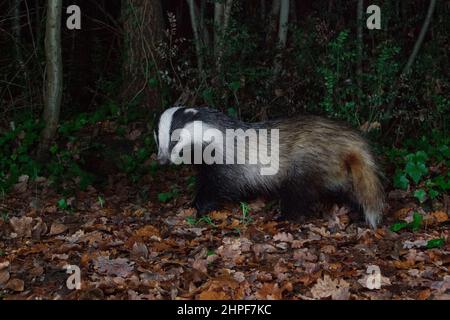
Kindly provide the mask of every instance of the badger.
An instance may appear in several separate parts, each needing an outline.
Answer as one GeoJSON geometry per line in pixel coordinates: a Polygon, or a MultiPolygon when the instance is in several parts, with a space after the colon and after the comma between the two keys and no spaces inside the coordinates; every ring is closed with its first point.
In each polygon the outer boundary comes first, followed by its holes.
{"type": "Polygon", "coordinates": [[[302,115],[289,118],[253,123],[244,122],[209,107],[188,107],[176,106],[165,110],[160,117],[154,132],[158,153],[157,157],[160,163],[191,163],[197,170],[196,193],[193,203],[199,217],[220,208],[226,203],[242,201],[257,197],[261,197],[279,200],[281,216],[289,220],[295,220],[312,212],[315,205],[326,199],[343,199],[364,214],[366,222],[374,229],[380,221],[384,205],[384,193],[380,179],[381,174],[368,144],[358,132],[343,123],[312,115],[302,115]],[[206,152],[210,159],[197,159],[205,156],[206,152]]]}

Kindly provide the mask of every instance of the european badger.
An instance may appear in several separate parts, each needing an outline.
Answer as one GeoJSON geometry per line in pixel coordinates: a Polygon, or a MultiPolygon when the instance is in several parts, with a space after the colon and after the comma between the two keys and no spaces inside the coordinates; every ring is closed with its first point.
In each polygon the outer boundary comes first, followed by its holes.
{"type": "MultiPolygon", "coordinates": [[[[216,110],[207,107],[195,108],[173,107],[166,110],[160,117],[158,126],[154,133],[158,149],[158,160],[162,163],[177,162],[183,154],[199,146],[201,151],[209,144],[220,148],[212,152],[211,156],[222,156],[229,161],[228,152],[235,161],[235,156],[245,154],[245,164],[235,164],[198,164],[197,189],[194,204],[200,216],[217,209],[225,202],[233,202],[258,196],[280,198],[280,211],[284,217],[294,219],[309,212],[314,204],[326,199],[339,195],[363,211],[367,222],[374,228],[381,219],[383,204],[383,191],[378,175],[376,163],[367,143],[356,131],[340,123],[316,116],[300,116],[279,120],[255,123],[246,123],[230,117],[216,110]],[[259,130],[264,129],[271,130],[278,129],[279,137],[278,141],[279,155],[274,161],[278,171],[274,174],[263,174],[261,170],[268,163],[249,163],[249,159],[256,151],[256,146],[246,142],[243,146],[237,144],[238,137],[246,139],[245,133],[249,129],[259,130]],[[203,133],[209,128],[224,134],[229,129],[243,129],[237,132],[231,149],[228,145],[223,149],[223,141],[193,133],[194,124],[201,124],[203,133]],[[175,138],[172,136],[178,131],[175,138]]],[[[271,139],[274,134],[270,133],[268,140],[268,150],[272,153],[276,142],[271,139]]]]}

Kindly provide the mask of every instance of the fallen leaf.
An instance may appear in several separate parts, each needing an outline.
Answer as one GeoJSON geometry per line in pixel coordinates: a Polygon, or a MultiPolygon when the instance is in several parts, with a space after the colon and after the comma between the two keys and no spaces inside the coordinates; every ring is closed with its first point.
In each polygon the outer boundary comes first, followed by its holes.
{"type": "Polygon", "coordinates": [[[53,222],[50,228],[49,236],[59,235],[60,234],[64,233],[67,229],[67,227],[61,223],[53,222]]]}
{"type": "Polygon", "coordinates": [[[326,298],[330,297],[334,300],[348,300],[350,296],[349,289],[349,285],[344,279],[338,280],[332,280],[329,275],[325,275],[323,279],[318,279],[316,283],[311,290],[312,296],[316,299],[326,298]]]}
{"type": "Polygon", "coordinates": [[[407,249],[416,248],[426,247],[427,245],[427,241],[423,240],[409,241],[408,240],[403,243],[403,248],[407,249]]]}
{"type": "Polygon", "coordinates": [[[277,283],[264,283],[260,289],[256,291],[256,296],[258,299],[265,300],[281,300],[282,298],[282,291],[279,287],[277,283]]]}
{"type": "Polygon", "coordinates": [[[274,241],[287,242],[293,242],[294,239],[292,234],[284,232],[282,232],[277,234],[273,237],[274,241]]]}
{"type": "Polygon", "coordinates": [[[228,218],[228,213],[225,211],[213,211],[213,212],[209,214],[210,218],[214,220],[224,221],[225,220],[228,218]]]}
{"type": "Polygon", "coordinates": [[[229,300],[230,298],[231,297],[224,292],[208,291],[203,291],[205,292],[200,293],[198,297],[199,300],[229,300]]]}
{"type": "Polygon", "coordinates": [[[431,222],[443,223],[444,222],[448,220],[449,219],[448,214],[442,211],[435,211],[426,216],[425,221],[430,223],[431,222]]]}
{"type": "Polygon", "coordinates": [[[26,238],[31,238],[32,232],[32,227],[33,219],[30,217],[24,217],[18,218],[13,216],[10,220],[10,224],[14,231],[17,235],[17,237],[21,238],[25,237],[26,238]]]}
{"type": "Polygon", "coordinates": [[[33,239],[40,240],[40,237],[46,233],[48,229],[46,223],[44,223],[40,217],[39,217],[35,219],[35,224],[32,229],[32,235],[33,239]]]}
{"type": "Polygon", "coordinates": [[[26,192],[28,186],[29,176],[27,175],[23,175],[18,178],[18,183],[16,183],[13,187],[14,191],[18,193],[22,193],[26,192]]]}
{"type": "Polygon", "coordinates": [[[8,270],[6,269],[2,270],[0,270],[0,286],[3,285],[8,282],[10,278],[10,274],[8,270]]]}
{"type": "Polygon", "coordinates": [[[16,292],[20,292],[24,291],[24,281],[20,279],[15,278],[10,280],[9,280],[7,284],[5,286],[6,289],[9,289],[16,292]]]}
{"type": "Polygon", "coordinates": [[[133,245],[131,253],[131,257],[134,259],[138,259],[142,257],[142,258],[146,259],[148,258],[148,254],[149,252],[147,246],[143,243],[139,242],[135,242],[133,245]]]}
{"type": "Polygon", "coordinates": [[[135,231],[135,235],[140,238],[144,240],[147,240],[154,236],[159,237],[160,237],[160,233],[158,229],[155,227],[151,225],[147,225],[135,231]]]}
{"type": "Polygon", "coordinates": [[[114,275],[120,277],[126,277],[130,275],[133,271],[133,267],[129,264],[129,260],[125,258],[119,258],[110,260],[108,256],[100,256],[94,260],[94,265],[100,272],[105,273],[109,275],[114,275]]]}

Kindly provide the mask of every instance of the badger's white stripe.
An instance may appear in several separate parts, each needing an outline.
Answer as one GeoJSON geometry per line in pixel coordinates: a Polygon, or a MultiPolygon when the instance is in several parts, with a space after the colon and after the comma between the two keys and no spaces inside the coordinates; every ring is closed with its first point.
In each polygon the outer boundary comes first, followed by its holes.
{"type": "Polygon", "coordinates": [[[179,107],[173,107],[168,109],[161,115],[159,123],[159,129],[158,136],[159,144],[158,157],[165,156],[169,156],[170,136],[170,131],[174,113],[181,108],[179,107]]]}
{"type": "Polygon", "coordinates": [[[185,113],[190,113],[194,114],[194,115],[198,113],[198,110],[197,110],[193,108],[187,108],[189,109],[185,109],[184,112],[185,113]]]}

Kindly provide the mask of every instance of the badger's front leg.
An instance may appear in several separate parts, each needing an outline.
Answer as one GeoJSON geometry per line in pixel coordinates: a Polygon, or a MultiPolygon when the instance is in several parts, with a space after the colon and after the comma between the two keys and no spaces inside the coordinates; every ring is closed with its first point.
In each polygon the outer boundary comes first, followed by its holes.
{"type": "Polygon", "coordinates": [[[198,188],[197,193],[193,202],[193,206],[197,209],[197,217],[203,216],[213,211],[220,209],[220,204],[216,196],[211,190],[212,189],[205,187],[207,186],[203,186],[198,188]]]}
{"type": "Polygon", "coordinates": [[[203,168],[198,172],[196,184],[197,189],[193,204],[197,211],[197,217],[200,217],[213,211],[220,209],[220,198],[221,196],[219,188],[218,189],[216,185],[217,181],[214,180],[215,177],[212,170],[208,170],[203,168]]]}
{"type": "Polygon", "coordinates": [[[303,222],[304,217],[313,215],[313,205],[316,204],[318,191],[315,187],[311,180],[302,176],[297,179],[285,182],[280,190],[280,211],[283,218],[293,221],[303,222]]]}

